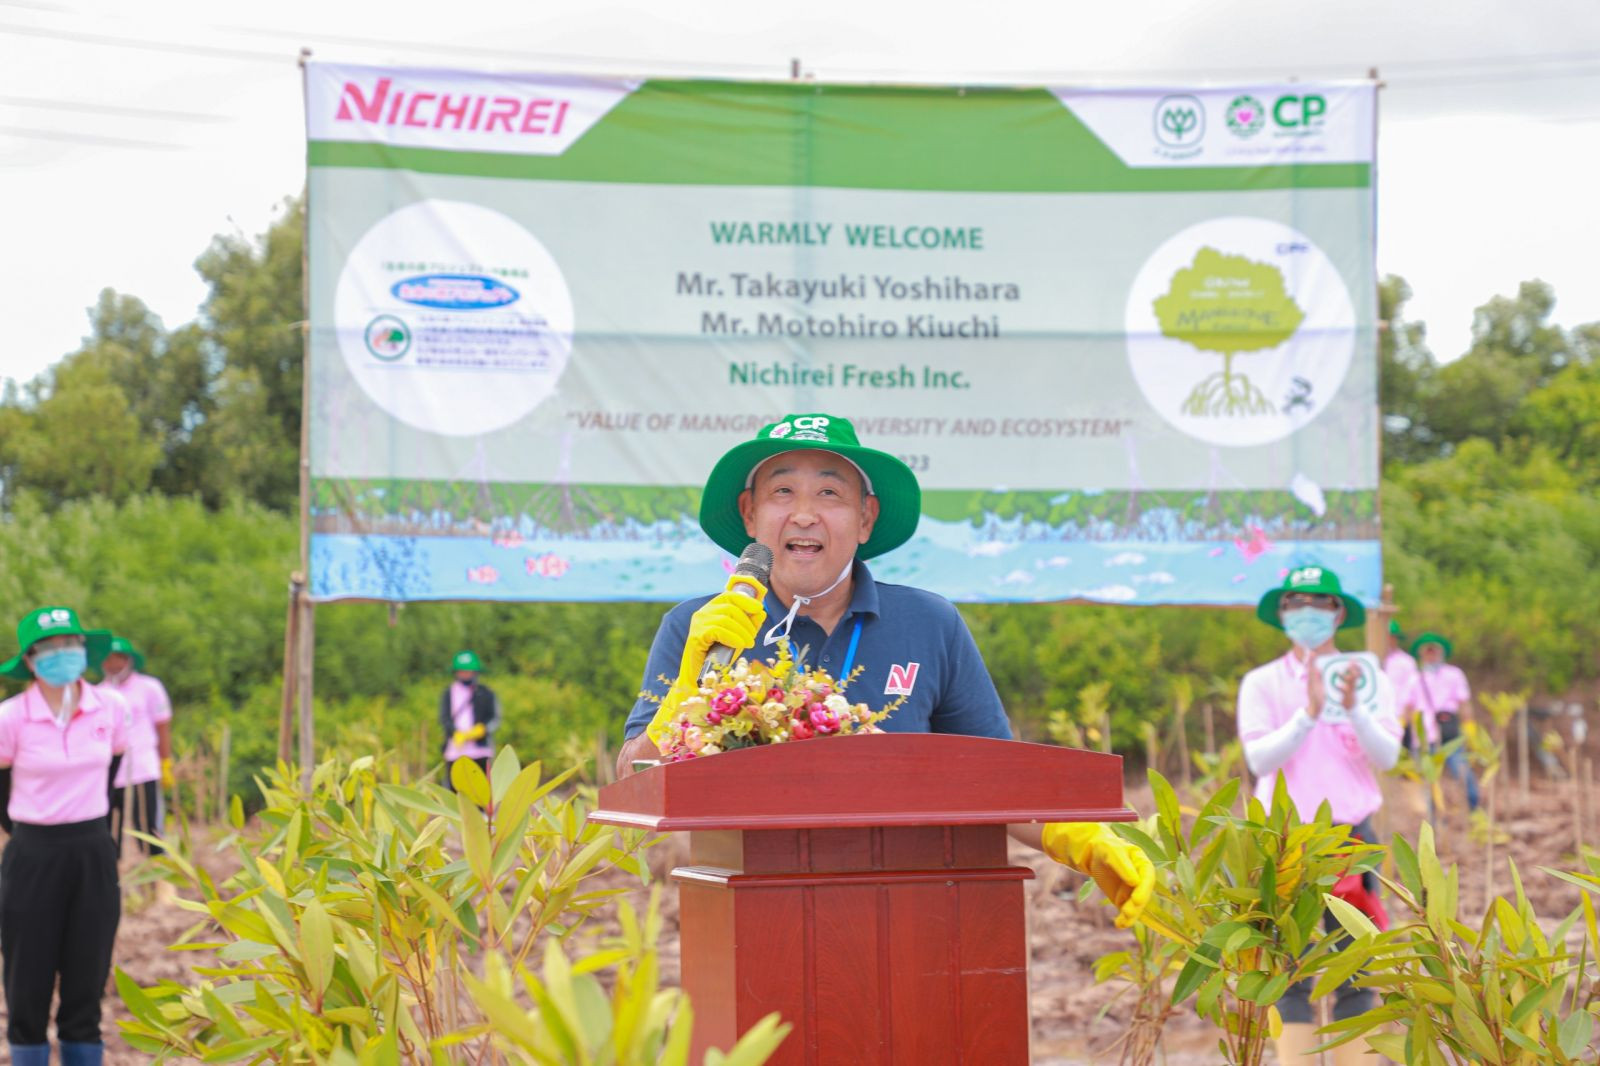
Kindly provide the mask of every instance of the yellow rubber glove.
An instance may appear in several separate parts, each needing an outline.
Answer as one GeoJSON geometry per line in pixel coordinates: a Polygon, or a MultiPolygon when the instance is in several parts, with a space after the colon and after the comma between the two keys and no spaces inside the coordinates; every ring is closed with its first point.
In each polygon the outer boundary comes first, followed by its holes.
{"type": "Polygon", "coordinates": [[[473,740],[483,737],[486,733],[486,727],[484,723],[476,723],[468,729],[456,731],[452,737],[452,742],[458,747],[462,746],[473,740]]]}
{"type": "Polygon", "coordinates": [[[161,759],[160,772],[160,782],[162,787],[168,790],[174,789],[176,783],[173,758],[168,757],[161,759]]]}
{"type": "Polygon", "coordinates": [[[683,698],[698,690],[700,676],[708,652],[714,644],[722,644],[740,653],[754,646],[761,623],[765,617],[764,597],[766,590],[747,576],[730,576],[727,589],[700,607],[691,617],[678,675],[647,729],[649,737],[659,745],[663,737],[666,723],[671,720],[683,698]],[[754,596],[732,591],[735,584],[754,586],[760,591],[754,596]]]}
{"type": "Polygon", "coordinates": [[[1156,872],[1141,848],[1117,836],[1105,825],[1097,823],[1050,823],[1043,828],[1042,839],[1044,850],[1055,860],[1090,876],[1119,911],[1115,924],[1118,928],[1127,928],[1139,920],[1153,893],[1156,872]]]}

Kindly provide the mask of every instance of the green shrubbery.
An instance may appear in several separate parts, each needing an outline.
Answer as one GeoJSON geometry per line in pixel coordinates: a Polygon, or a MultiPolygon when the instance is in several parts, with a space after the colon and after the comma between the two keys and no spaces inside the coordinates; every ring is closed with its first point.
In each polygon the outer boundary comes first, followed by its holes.
{"type": "MultiPolygon", "coordinates": [[[[187,985],[169,981],[143,989],[119,970],[117,987],[133,1018],[122,1027],[129,1044],[155,1058],[326,1066],[457,1062],[682,1066],[688,1062],[692,1012],[681,992],[657,985],[660,924],[655,897],[641,922],[611,870],[647,879],[640,856],[647,834],[586,823],[592,793],[564,786],[574,770],[546,779],[538,762],[523,766],[510,748],[501,748],[487,776],[468,760],[456,763],[454,796],[434,783],[409,787],[388,755],[338,756],[316,767],[308,793],[282,768],[266,776],[263,811],[248,826],[236,802],[225,847],[239,858],[238,871],[219,883],[182,848],[155,862],[186,890],[182,905],[201,917],[177,949],[210,947],[218,956],[187,985]],[[576,934],[611,903],[619,908],[620,932],[580,945],[576,934]]],[[[790,1028],[771,1015],[754,1026],[729,1053],[708,1052],[706,1066],[756,1066],[776,1048],[790,1028]]]]}

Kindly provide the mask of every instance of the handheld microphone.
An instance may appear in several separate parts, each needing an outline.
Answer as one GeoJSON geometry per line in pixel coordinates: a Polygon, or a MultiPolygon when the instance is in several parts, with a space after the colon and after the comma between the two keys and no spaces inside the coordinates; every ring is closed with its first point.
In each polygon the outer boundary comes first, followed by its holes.
{"type": "MultiPolygon", "coordinates": [[[[771,549],[758,542],[753,542],[744,549],[726,587],[726,591],[737,592],[752,598],[760,598],[769,579],[774,557],[771,549]]],[[[735,649],[720,643],[714,643],[707,652],[702,670],[702,677],[714,667],[727,667],[733,660],[736,653],[735,649]]]]}

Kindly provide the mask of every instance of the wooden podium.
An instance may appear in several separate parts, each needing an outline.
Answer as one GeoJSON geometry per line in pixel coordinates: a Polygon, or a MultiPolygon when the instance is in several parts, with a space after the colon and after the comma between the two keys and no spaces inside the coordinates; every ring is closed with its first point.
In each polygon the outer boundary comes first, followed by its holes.
{"type": "Polygon", "coordinates": [[[682,982],[695,1008],[694,1062],[710,1047],[727,1048],[758,1019],[775,1010],[795,1027],[771,1062],[812,1066],[877,1063],[1003,1065],[1029,1062],[1030,1027],[1024,885],[1032,871],[1007,864],[1007,823],[1132,820],[1136,815],[1122,804],[1122,760],[1118,756],[1010,741],[932,734],[881,734],[751,748],[645,770],[603,788],[591,821],[690,834],[690,864],[672,872],[680,887],[682,982]]]}

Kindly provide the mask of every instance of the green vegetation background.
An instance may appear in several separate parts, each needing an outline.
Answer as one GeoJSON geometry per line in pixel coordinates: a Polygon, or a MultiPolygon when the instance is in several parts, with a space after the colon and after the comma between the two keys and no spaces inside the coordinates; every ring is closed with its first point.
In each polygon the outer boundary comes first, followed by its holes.
{"type": "MultiPolygon", "coordinates": [[[[219,236],[195,263],[211,291],[197,321],[169,330],[136,298],[106,290],[92,309],[86,342],[34,381],[0,396],[0,622],[44,602],[76,605],[90,624],[125,632],[143,648],[176,702],[179,755],[230,727],[233,789],[248,792],[251,772],[275,758],[287,579],[296,562],[296,465],[300,419],[301,205],[289,201],[276,225],[258,239],[219,236]]],[[[1381,378],[1386,460],[1381,496],[1386,565],[1409,630],[1438,629],[1454,638],[1458,661],[1481,688],[1523,688],[1558,697],[1595,680],[1600,632],[1600,322],[1564,330],[1552,322],[1556,296],[1537,280],[1478,309],[1470,350],[1445,363],[1433,357],[1422,324],[1405,320],[1406,283],[1392,276],[1381,285],[1381,378]]],[[[478,650],[507,712],[503,736],[527,758],[557,757],[606,733],[614,740],[635,693],[661,604],[410,605],[391,618],[384,605],[332,604],[317,610],[317,694],[322,736],[358,733],[421,751],[437,750],[436,709],[450,655],[461,646],[478,650]]],[[[1165,715],[1174,675],[1190,675],[1215,703],[1220,723],[1231,719],[1231,685],[1244,670],[1279,653],[1282,639],[1243,611],[1038,605],[963,607],[1021,735],[1040,738],[1050,711],[1075,709],[1086,684],[1109,681],[1115,743],[1134,751],[1141,721],[1165,715]]]]}

